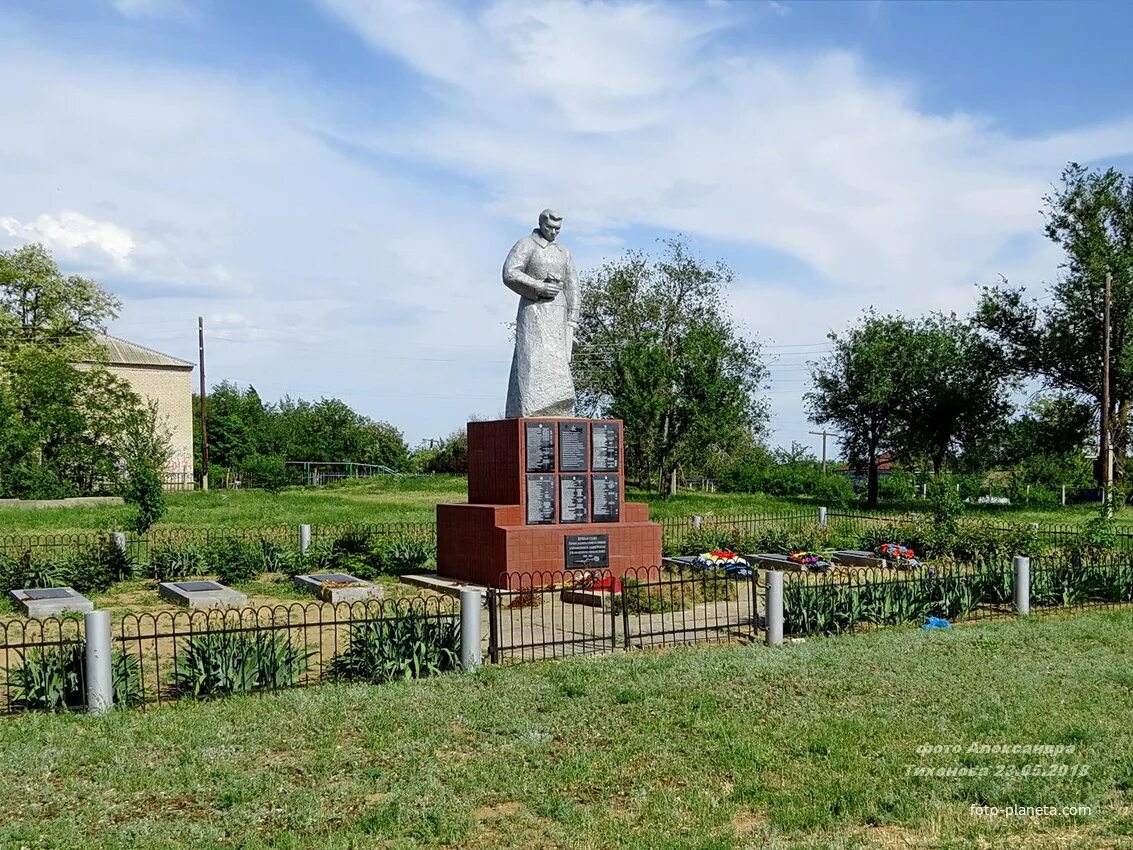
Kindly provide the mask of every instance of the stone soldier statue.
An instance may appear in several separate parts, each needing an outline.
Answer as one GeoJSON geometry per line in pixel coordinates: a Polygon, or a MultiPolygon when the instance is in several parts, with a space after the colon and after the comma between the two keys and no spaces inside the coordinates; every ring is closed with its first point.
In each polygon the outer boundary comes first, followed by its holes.
{"type": "Polygon", "coordinates": [[[570,368],[580,304],[577,276],[570,252],[556,241],[563,217],[546,208],[539,216],[539,226],[513,246],[503,265],[503,283],[520,296],[516,325],[516,341],[511,369],[505,416],[509,418],[541,416],[554,417],[573,417],[575,409],[575,390],[570,368]]]}

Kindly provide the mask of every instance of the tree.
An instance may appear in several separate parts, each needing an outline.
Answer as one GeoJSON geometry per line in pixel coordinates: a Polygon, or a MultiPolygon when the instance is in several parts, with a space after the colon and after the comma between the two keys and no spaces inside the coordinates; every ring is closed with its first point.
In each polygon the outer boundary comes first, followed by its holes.
{"type": "Polygon", "coordinates": [[[729,451],[762,431],[767,419],[767,405],[757,394],[766,375],[756,342],[744,337],[728,315],[723,293],[733,274],[721,261],[710,266],[691,256],[682,240],[666,240],[664,256],[655,260],[635,251],[583,277],[582,307],[573,368],[580,409],[596,415],[624,420],[627,471],[641,482],[652,481],[663,494],[679,465],[699,470],[714,453],[729,451]]]}
{"type": "Polygon", "coordinates": [[[938,479],[947,463],[967,454],[978,454],[996,439],[1012,407],[1008,399],[1009,382],[993,348],[977,332],[974,326],[950,314],[933,314],[911,321],[897,315],[880,316],[870,311],[846,335],[830,334],[835,350],[811,370],[815,389],[804,396],[813,422],[838,426],[849,459],[867,464],[867,502],[874,506],[878,500],[878,457],[885,450],[896,459],[929,461],[938,479]]]}
{"type": "Polygon", "coordinates": [[[999,287],[984,287],[978,313],[979,321],[1001,347],[1003,360],[1019,375],[1040,377],[1047,388],[1090,402],[1099,412],[1102,398],[1101,365],[1104,336],[1103,293],[1107,270],[1112,274],[1112,288],[1110,410],[1104,412],[1114,451],[1116,478],[1124,478],[1125,462],[1130,446],[1129,423],[1133,386],[1133,177],[1111,168],[1094,172],[1074,162],[1063,171],[1061,185],[1044,198],[1045,235],[1063,249],[1066,257],[1056,282],[1048,286],[1048,295],[1040,301],[1028,299],[1023,288],[1011,288],[1005,279],[999,287]]]}
{"type": "Polygon", "coordinates": [[[910,328],[902,318],[891,316],[879,316],[871,311],[854,327],[842,334],[832,332],[828,336],[833,346],[833,352],[812,367],[811,379],[815,388],[803,396],[810,419],[819,425],[833,425],[839,430],[845,456],[852,462],[865,463],[867,467],[867,504],[875,506],[878,500],[879,458],[882,452],[893,448],[897,426],[893,411],[904,388],[903,359],[911,340],[910,328]]]}

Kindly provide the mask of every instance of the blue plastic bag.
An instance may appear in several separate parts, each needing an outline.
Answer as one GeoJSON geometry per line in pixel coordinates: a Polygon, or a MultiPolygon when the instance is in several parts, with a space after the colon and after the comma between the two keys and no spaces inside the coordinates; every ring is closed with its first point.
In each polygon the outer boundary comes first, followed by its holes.
{"type": "Polygon", "coordinates": [[[925,624],[921,626],[921,630],[942,629],[950,628],[951,624],[947,620],[935,617],[927,617],[925,624]]]}

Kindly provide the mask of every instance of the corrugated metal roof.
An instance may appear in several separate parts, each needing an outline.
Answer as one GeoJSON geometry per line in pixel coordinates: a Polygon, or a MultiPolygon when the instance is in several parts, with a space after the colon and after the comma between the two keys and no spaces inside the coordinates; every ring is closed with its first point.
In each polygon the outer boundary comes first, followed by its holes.
{"type": "Polygon", "coordinates": [[[195,364],[122,339],[107,335],[96,334],[96,342],[105,349],[108,365],[167,367],[192,369],[195,364]]]}

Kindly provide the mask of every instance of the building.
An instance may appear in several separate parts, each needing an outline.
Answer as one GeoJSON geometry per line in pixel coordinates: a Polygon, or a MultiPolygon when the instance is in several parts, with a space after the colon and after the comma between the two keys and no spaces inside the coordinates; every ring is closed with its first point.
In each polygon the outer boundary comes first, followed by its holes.
{"type": "Polygon", "coordinates": [[[127,382],[133,391],[143,399],[156,402],[159,415],[171,432],[172,455],[163,473],[167,489],[191,489],[193,485],[193,438],[191,374],[195,364],[118,338],[106,335],[97,335],[96,339],[106,352],[104,366],[115,376],[127,382]]]}

